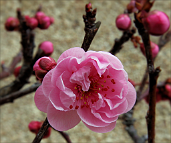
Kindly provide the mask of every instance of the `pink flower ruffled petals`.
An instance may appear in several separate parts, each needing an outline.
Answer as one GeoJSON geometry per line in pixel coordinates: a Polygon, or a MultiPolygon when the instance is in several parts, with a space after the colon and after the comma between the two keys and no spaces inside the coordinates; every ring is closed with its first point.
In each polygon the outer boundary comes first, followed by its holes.
{"type": "MultiPolygon", "coordinates": [[[[56,67],[54,68],[46,74],[42,82],[42,89],[41,93],[43,93],[45,98],[49,100],[49,104],[45,105],[47,109],[47,116],[48,120],[52,127],[58,130],[63,131],[72,128],[78,124],[81,119],[87,127],[93,131],[102,133],[111,131],[115,127],[116,121],[119,115],[124,113],[131,109],[135,103],[136,97],[136,93],[134,87],[129,83],[127,74],[123,68],[123,66],[119,59],[112,55],[105,52],[97,52],[91,51],[85,52],[80,48],[76,47],[68,50],[63,53],[59,58],[56,67]]],[[[35,106],[44,106],[40,104],[35,106]]]]}

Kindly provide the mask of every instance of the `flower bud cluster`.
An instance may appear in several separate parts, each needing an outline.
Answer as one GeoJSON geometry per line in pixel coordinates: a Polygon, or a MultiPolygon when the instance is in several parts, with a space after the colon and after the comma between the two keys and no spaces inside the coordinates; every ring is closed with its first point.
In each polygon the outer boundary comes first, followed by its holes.
{"type": "MultiPolygon", "coordinates": [[[[29,130],[33,133],[37,134],[41,127],[43,123],[44,122],[35,121],[31,121],[28,126],[29,130]]],[[[50,126],[44,135],[43,138],[48,138],[50,136],[51,132],[51,129],[50,126]]]]}
{"type": "Polygon", "coordinates": [[[54,18],[52,17],[47,16],[46,14],[40,11],[41,12],[37,12],[35,16],[36,20],[37,18],[38,23],[38,27],[41,29],[48,29],[49,26],[54,23],[54,18]]]}

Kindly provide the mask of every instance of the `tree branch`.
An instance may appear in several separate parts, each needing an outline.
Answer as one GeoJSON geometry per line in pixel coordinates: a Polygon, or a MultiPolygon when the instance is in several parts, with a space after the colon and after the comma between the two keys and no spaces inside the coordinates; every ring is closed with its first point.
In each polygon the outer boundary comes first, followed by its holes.
{"type": "Polygon", "coordinates": [[[84,31],[85,29],[85,34],[83,42],[81,48],[83,48],[86,52],[89,48],[91,43],[99,28],[101,24],[101,23],[99,20],[97,23],[93,23],[96,21],[95,15],[96,17],[96,9],[92,10],[92,8],[91,3],[87,4],[85,7],[86,15],[83,15],[83,19],[84,19],[85,26],[84,31]]]}
{"type": "Polygon", "coordinates": [[[136,17],[136,13],[135,16],[135,24],[138,30],[138,31],[142,38],[142,42],[143,41],[146,53],[147,64],[149,75],[149,97],[150,95],[149,104],[149,109],[147,113],[146,120],[147,120],[148,136],[148,142],[150,143],[154,143],[155,137],[155,115],[156,97],[156,89],[157,79],[159,75],[160,69],[161,68],[158,68],[154,69],[154,65],[152,55],[150,43],[150,39],[149,34],[145,29],[142,23],[139,22],[136,17]]]}
{"type": "Polygon", "coordinates": [[[109,52],[114,55],[119,52],[122,48],[122,45],[130,39],[136,31],[136,29],[134,28],[127,30],[123,32],[122,37],[121,35],[120,39],[115,39],[115,42],[112,48],[109,52]]]}
{"type": "Polygon", "coordinates": [[[16,99],[24,96],[32,92],[36,91],[36,89],[42,84],[38,83],[36,83],[31,86],[23,90],[14,92],[10,94],[5,96],[6,97],[0,97],[0,105],[2,105],[6,103],[12,102],[16,99]]]}

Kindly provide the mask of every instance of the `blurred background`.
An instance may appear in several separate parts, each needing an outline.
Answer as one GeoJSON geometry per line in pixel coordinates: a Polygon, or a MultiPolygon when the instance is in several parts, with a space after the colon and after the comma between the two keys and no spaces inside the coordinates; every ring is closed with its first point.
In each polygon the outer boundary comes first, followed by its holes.
{"type": "MultiPolygon", "coordinates": [[[[129,0],[70,0],[72,1],[66,0],[61,1],[59,0],[0,0],[0,60],[5,62],[8,67],[13,57],[17,54],[21,47],[20,42],[20,34],[17,32],[7,32],[4,27],[5,20],[11,16],[16,18],[16,9],[21,8],[23,14],[31,17],[35,15],[37,8],[42,4],[42,10],[46,15],[54,17],[55,23],[46,30],[41,30],[36,27],[35,34],[36,32],[35,42],[36,46],[35,53],[40,42],[47,41],[51,41],[54,45],[54,52],[51,57],[57,60],[61,53],[70,48],[75,47],[81,47],[84,36],[84,23],[82,17],[85,12],[85,5],[91,1],[93,8],[97,8],[97,13],[96,20],[102,22],[101,26],[94,39],[90,47],[90,50],[101,51],[108,51],[112,48],[115,38],[119,38],[122,34],[115,26],[115,18],[124,11],[129,0]]],[[[0,107],[0,143],[25,143],[30,142],[34,139],[35,135],[28,130],[28,123],[33,120],[43,121],[47,115],[37,109],[34,102],[34,92],[16,100],[12,103],[5,104],[0,107]]],[[[122,120],[118,120],[114,130],[108,133],[95,133],[85,127],[83,123],[81,122],[75,127],[67,132],[74,143],[84,143],[88,142],[93,143],[105,143],[109,142],[118,143],[133,143],[132,140],[124,129],[124,125],[122,124],[122,120]]],[[[130,79],[134,80],[136,83],[140,82],[145,71],[146,67],[146,60],[139,48],[135,49],[130,41],[125,43],[123,49],[116,55],[122,62],[128,74],[130,79]]],[[[163,101],[156,104],[156,142],[169,143],[171,142],[171,116],[170,103],[167,101],[163,101]]],[[[160,66],[162,71],[161,72],[158,81],[165,81],[170,76],[171,78],[171,65],[170,61],[171,57],[171,43],[169,41],[159,54],[155,62],[155,67],[160,66]]],[[[136,120],[135,126],[140,136],[147,134],[146,123],[145,118],[148,106],[144,100],[135,106],[134,116],[136,120]]],[[[158,10],[163,11],[171,18],[171,0],[156,0],[152,9],[153,10],[157,9],[158,10]]],[[[58,132],[52,131],[51,135],[48,139],[43,139],[41,143],[65,143],[65,141],[58,132]]],[[[5,86],[16,78],[12,75],[9,77],[0,81],[0,87],[5,86]]],[[[24,86],[24,88],[30,86],[36,81],[35,77],[31,77],[29,85],[24,86]]],[[[158,43],[159,37],[151,36],[151,41],[158,43]]],[[[134,26],[133,22],[131,26],[134,26]]]]}

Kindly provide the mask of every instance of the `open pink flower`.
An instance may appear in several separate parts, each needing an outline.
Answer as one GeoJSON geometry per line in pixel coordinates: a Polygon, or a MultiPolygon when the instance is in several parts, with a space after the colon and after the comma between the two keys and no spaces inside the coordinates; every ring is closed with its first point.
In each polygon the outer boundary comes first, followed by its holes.
{"type": "Polygon", "coordinates": [[[136,98],[136,92],[132,84],[128,80],[128,76],[126,72],[123,68],[123,66],[119,59],[107,52],[101,52],[90,51],[86,52],[80,48],[76,47],[68,50],[63,53],[58,59],[56,67],[48,72],[43,79],[42,84],[37,90],[35,94],[35,103],[38,109],[46,113],[49,122],[52,127],[60,131],[64,131],[70,129],[74,127],[81,121],[91,130],[95,132],[103,133],[108,132],[114,129],[117,120],[119,115],[128,112],[133,106],[135,102],[136,98]]]}

